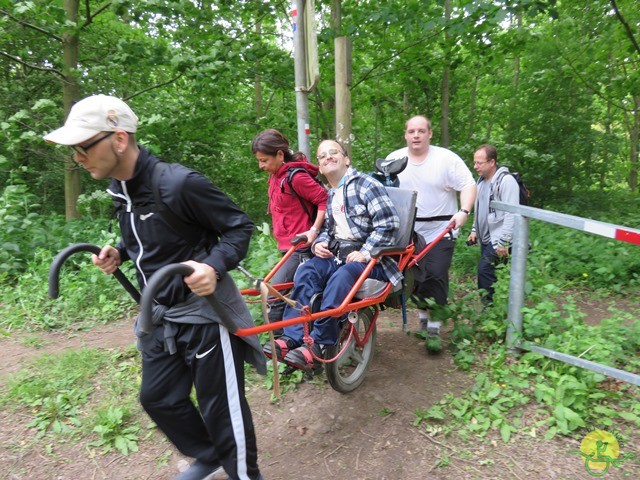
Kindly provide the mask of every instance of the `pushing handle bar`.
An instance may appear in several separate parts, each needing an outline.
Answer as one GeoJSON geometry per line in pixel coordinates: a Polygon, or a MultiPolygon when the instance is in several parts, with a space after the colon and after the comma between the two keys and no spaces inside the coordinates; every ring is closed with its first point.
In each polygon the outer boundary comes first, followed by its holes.
{"type": "Polygon", "coordinates": [[[299,245],[299,244],[308,242],[308,237],[305,235],[295,235],[290,241],[291,244],[295,246],[299,245]]]}
{"type": "MultiPolygon", "coordinates": [[[[153,274],[143,292],[140,303],[141,308],[138,326],[141,332],[146,334],[151,332],[154,327],[152,317],[152,309],[155,295],[171,275],[176,275],[187,276],[193,273],[194,269],[190,266],[185,264],[176,263],[163,266],[153,274]]],[[[235,333],[238,328],[229,318],[225,309],[215,296],[215,293],[204,297],[219,317],[223,324],[230,333],[235,333]]]]}
{"type": "MultiPolygon", "coordinates": [[[[71,245],[60,251],[52,261],[49,271],[49,286],[48,293],[50,298],[55,299],[59,297],[59,276],[62,265],[70,256],[78,252],[85,251],[98,255],[102,249],[95,245],[87,243],[78,243],[71,245]]],[[[124,274],[121,270],[117,269],[113,274],[130,295],[136,303],[140,303],[140,294],[136,288],[124,274]]]]}

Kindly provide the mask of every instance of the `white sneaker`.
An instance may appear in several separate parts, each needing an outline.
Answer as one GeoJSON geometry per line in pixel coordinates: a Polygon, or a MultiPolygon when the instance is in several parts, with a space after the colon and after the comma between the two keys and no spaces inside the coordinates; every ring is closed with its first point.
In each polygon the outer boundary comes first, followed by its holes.
{"type": "Polygon", "coordinates": [[[426,323],[426,328],[423,329],[427,331],[427,332],[429,336],[440,336],[441,321],[436,321],[428,320],[426,323]]]}

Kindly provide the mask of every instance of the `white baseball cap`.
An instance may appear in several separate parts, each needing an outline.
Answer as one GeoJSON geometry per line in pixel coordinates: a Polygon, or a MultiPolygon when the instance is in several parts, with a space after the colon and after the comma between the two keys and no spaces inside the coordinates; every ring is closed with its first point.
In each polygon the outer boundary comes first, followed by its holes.
{"type": "Polygon", "coordinates": [[[100,132],[123,130],[130,133],[135,133],[137,129],[138,118],[126,103],[115,97],[100,94],[88,97],[78,102],[72,107],[63,127],[53,131],[43,137],[46,142],[64,145],[76,145],[90,139],[100,132]]]}

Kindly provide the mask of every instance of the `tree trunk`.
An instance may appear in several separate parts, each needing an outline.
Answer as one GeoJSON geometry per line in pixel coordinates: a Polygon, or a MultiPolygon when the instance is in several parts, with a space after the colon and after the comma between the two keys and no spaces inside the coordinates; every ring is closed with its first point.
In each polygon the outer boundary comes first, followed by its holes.
{"type": "MultiPolygon", "coordinates": [[[[449,114],[450,80],[450,65],[448,62],[449,55],[445,54],[447,61],[444,67],[442,80],[441,101],[442,105],[441,112],[441,134],[440,145],[444,147],[449,147],[449,114]]],[[[451,15],[451,0],[445,0],[445,19],[447,23],[450,21],[451,15]]],[[[445,32],[445,52],[449,52],[450,35],[445,32]]]]}
{"type": "MultiPolygon", "coordinates": [[[[78,59],[78,51],[79,39],[77,33],[66,33],[64,37],[63,50],[64,73],[63,92],[63,100],[65,112],[65,118],[67,117],[73,104],[79,97],[79,89],[76,74],[78,59]]],[[[65,216],[67,220],[78,217],[77,203],[78,197],[81,193],[80,172],[72,158],[68,158],[65,162],[64,174],[65,180],[65,216]]],[[[64,0],[64,6],[67,21],[77,26],[79,4],[79,0],[64,0]]]]}
{"type": "Polygon", "coordinates": [[[467,138],[467,143],[470,143],[472,141],[474,132],[475,124],[475,110],[476,106],[478,85],[479,80],[479,76],[477,73],[474,77],[473,87],[469,104],[469,128],[467,138]]]}
{"type": "MultiPolygon", "coordinates": [[[[507,129],[507,138],[509,139],[509,143],[514,143],[516,136],[516,131],[519,127],[514,120],[518,100],[517,95],[519,88],[520,58],[517,53],[514,62],[514,70],[512,83],[513,87],[513,93],[511,97],[510,106],[509,110],[510,114],[507,129]]],[[[521,12],[516,12],[516,21],[517,29],[521,30],[523,25],[521,12]]],[[[488,137],[486,141],[491,141],[488,137]]]]}
{"type": "Polygon", "coordinates": [[[638,187],[639,154],[640,152],[640,95],[634,95],[634,109],[631,113],[631,117],[629,137],[630,145],[630,165],[628,179],[628,184],[631,191],[636,191],[638,187]]]}
{"type": "MultiPolygon", "coordinates": [[[[256,119],[260,119],[264,114],[263,107],[263,103],[261,83],[261,75],[258,73],[256,73],[254,77],[254,108],[256,119]]],[[[262,31],[261,26],[261,22],[257,22],[255,29],[256,33],[260,42],[262,31]]],[[[256,63],[256,72],[260,71],[260,62],[259,59],[256,63]]]]}

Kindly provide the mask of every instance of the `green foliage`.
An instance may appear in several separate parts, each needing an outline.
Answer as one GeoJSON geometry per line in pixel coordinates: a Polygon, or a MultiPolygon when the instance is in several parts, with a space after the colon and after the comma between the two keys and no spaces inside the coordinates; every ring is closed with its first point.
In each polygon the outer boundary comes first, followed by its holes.
{"type": "Polygon", "coordinates": [[[138,451],[138,433],[141,428],[137,425],[127,426],[127,421],[131,418],[131,413],[127,410],[121,407],[109,406],[108,408],[97,412],[95,419],[96,425],[92,430],[100,436],[98,441],[91,443],[91,445],[103,447],[103,453],[108,453],[114,448],[125,456],[132,452],[138,451]]]}
{"type": "MultiPolygon", "coordinates": [[[[456,297],[448,305],[434,312],[436,318],[453,321],[451,336],[455,364],[461,369],[473,371],[476,378],[475,386],[459,398],[448,396],[431,408],[416,411],[415,425],[433,429],[442,424],[463,436],[483,436],[495,430],[506,443],[516,433],[551,438],[556,435],[574,435],[583,429],[600,427],[615,430],[621,438],[639,425],[640,398],[632,385],[615,383],[601,375],[528,352],[515,360],[508,356],[504,346],[508,302],[509,268],[499,268],[493,305],[480,310],[479,299],[465,292],[475,288],[475,279],[468,279],[466,270],[460,270],[456,264],[458,252],[468,256],[471,249],[457,245],[454,264],[454,278],[462,282],[452,284],[456,297]],[[522,420],[535,407],[535,413],[524,428],[522,420]]],[[[532,341],[547,348],[628,371],[638,371],[640,367],[640,325],[637,312],[609,308],[611,315],[595,325],[585,324],[585,313],[578,308],[574,292],[581,289],[583,299],[597,298],[601,305],[605,285],[610,291],[637,294],[635,251],[637,246],[598,240],[585,233],[566,235],[556,226],[532,223],[531,235],[534,244],[528,260],[523,313],[523,341],[532,341]],[[582,274],[604,268],[608,270],[612,263],[618,271],[615,279],[582,274]],[[616,261],[620,251],[629,252],[620,263],[616,261]]],[[[612,304],[617,297],[609,297],[612,304]]]]}
{"type": "MultiPolygon", "coordinates": [[[[290,391],[295,390],[300,383],[305,379],[305,373],[301,370],[295,369],[292,371],[282,362],[278,362],[279,384],[280,394],[290,391]]],[[[265,380],[265,388],[272,390],[274,387],[274,382],[273,367],[271,362],[268,362],[267,367],[267,374],[265,380]]]]}
{"type": "Polygon", "coordinates": [[[32,367],[21,371],[9,381],[7,391],[0,399],[1,404],[15,408],[23,406],[29,409],[34,418],[30,425],[38,430],[40,437],[48,432],[57,433],[68,433],[81,425],[80,416],[80,406],[88,401],[94,387],[93,378],[99,371],[107,356],[102,352],[85,349],[68,351],[59,358],[44,356],[34,363],[32,367]]]}
{"type": "Polygon", "coordinates": [[[47,297],[49,267],[53,259],[52,252],[43,250],[34,252],[34,257],[27,264],[25,273],[11,283],[7,281],[0,283],[0,291],[4,300],[0,307],[0,328],[6,331],[17,329],[31,330],[65,328],[86,328],[89,324],[104,323],[132,312],[136,305],[121,287],[114,285],[115,278],[102,274],[91,262],[89,254],[77,254],[67,261],[60,274],[60,298],[53,300],[47,297]]]}
{"type": "MultiPolygon", "coordinates": [[[[0,232],[0,241],[4,247],[0,251],[0,293],[4,301],[0,304],[0,328],[6,331],[17,329],[57,328],[74,324],[104,322],[132,311],[134,306],[122,288],[114,288],[114,278],[103,274],[93,266],[88,253],[74,255],[66,262],[60,274],[60,297],[55,300],[47,299],[49,268],[57,252],[72,243],[116,244],[116,235],[102,229],[106,224],[106,220],[100,221],[93,218],[106,218],[106,203],[103,193],[85,197],[81,203],[89,217],[66,223],[60,215],[42,215],[35,197],[18,175],[13,175],[11,183],[5,187],[0,198],[0,220],[5,227],[0,232]]],[[[127,264],[123,269],[133,279],[132,266],[127,264]]]]}
{"type": "MultiPolygon", "coordinates": [[[[271,234],[269,225],[264,223],[258,226],[258,233],[253,236],[250,250],[248,255],[242,263],[243,267],[254,277],[258,279],[264,278],[275,265],[281,257],[281,253],[278,251],[275,240],[271,234]]],[[[260,325],[264,324],[264,317],[261,307],[261,296],[253,297],[247,297],[249,308],[256,324],[260,325]]],[[[240,289],[249,288],[255,288],[256,286],[252,281],[242,274],[238,272],[233,272],[234,278],[240,289]]],[[[261,335],[261,339],[262,343],[266,342],[268,337],[267,333],[261,335]]]]}
{"type": "Polygon", "coordinates": [[[134,347],[126,351],[111,353],[100,350],[88,349],[70,350],[59,356],[45,355],[11,377],[0,397],[0,405],[33,417],[29,425],[36,430],[36,438],[44,437],[77,436],[90,431],[100,437],[90,445],[102,447],[103,454],[115,449],[124,455],[137,450],[139,427],[135,420],[134,410],[138,413],[136,380],[140,375],[138,353],[134,347]],[[87,410],[88,403],[97,405],[96,409],[87,410]]]}
{"type": "MultiPolygon", "coordinates": [[[[50,233],[45,227],[45,220],[37,214],[37,210],[40,206],[36,197],[29,192],[29,188],[17,174],[12,174],[10,181],[4,188],[0,197],[0,222],[3,226],[0,232],[0,278],[5,277],[15,278],[24,270],[29,255],[38,247],[46,243],[50,233]]],[[[46,222],[51,226],[51,222],[46,222]]]]}
{"type": "Polygon", "coordinates": [[[110,195],[105,191],[101,190],[97,190],[89,194],[83,194],[78,197],[77,205],[79,213],[85,217],[96,218],[107,218],[113,209],[113,203],[110,195]]]}

